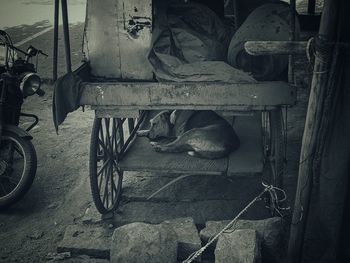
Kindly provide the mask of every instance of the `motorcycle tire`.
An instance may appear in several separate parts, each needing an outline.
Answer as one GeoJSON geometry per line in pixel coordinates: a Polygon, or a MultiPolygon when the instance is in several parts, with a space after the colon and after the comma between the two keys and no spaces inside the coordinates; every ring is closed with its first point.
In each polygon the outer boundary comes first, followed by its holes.
{"type": "MultiPolygon", "coordinates": [[[[0,210],[8,207],[19,201],[29,190],[34,180],[36,174],[37,164],[37,160],[35,148],[29,139],[20,137],[19,135],[13,132],[9,131],[4,131],[2,135],[0,147],[5,147],[6,141],[10,141],[16,145],[20,151],[19,156],[23,157],[23,170],[17,183],[12,183],[14,188],[7,194],[3,184],[0,180],[0,198],[0,210]]],[[[4,175],[0,173],[0,179],[4,179],[4,175]]],[[[1,154],[2,149],[0,148],[0,157],[2,157],[1,154]]],[[[13,167],[10,168],[13,169],[13,167]]],[[[7,180],[10,181],[10,179],[7,180]]]]}

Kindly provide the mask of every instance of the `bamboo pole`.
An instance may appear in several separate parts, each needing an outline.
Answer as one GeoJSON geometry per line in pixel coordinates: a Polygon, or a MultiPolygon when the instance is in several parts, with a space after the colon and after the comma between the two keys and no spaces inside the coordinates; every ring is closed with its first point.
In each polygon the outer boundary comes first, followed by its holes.
{"type": "Polygon", "coordinates": [[[58,56],[58,36],[59,28],[58,30],[59,24],[59,0],[55,0],[54,9],[55,7],[54,14],[54,38],[53,57],[53,81],[56,81],[57,79],[58,56]]]}
{"type": "MultiPolygon", "coordinates": [[[[304,238],[309,208],[312,190],[313,176],[318,176],[313,174],[314,155],[320,130],[322,114],[322,101],[324,98],[328,77],[328,73],[331,61],[331,54],[324,51],[324,49],[316,45],[316,54],[307,114],[302,144],[299,167],[299,173],[293,214],[288,249],[288,255],[287,259],[289,263],[299,263],[302,259],[304,238]]],[[[318,40],[321,44],[334,41],[337,23],[337,13],[339,4],[339,0],[325,0],[319,31],[318,40]]]]}

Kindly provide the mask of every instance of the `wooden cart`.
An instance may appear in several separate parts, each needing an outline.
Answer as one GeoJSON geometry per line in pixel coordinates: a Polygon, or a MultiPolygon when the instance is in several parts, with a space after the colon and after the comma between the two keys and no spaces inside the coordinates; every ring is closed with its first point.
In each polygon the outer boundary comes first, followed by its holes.
{"type": "MultiPolygon", "coordinates": [[[[285,129],[282,111],[284,107],[295,105],[296,101],[296,87],[288,83],[279,81],[261,82],[254,84],[241,84],[206,82],[188,83],[143,81],[122,81],[111,78],[99,78],[93,77],[91,72],[97,70],[92,67],[97,65],[108,70],[111,65],[104,65],[102,57],[107,53],[94,55],[95,63],[88,61],[75,71],[83,80],[83,90],[79,105],[90,105],[95,112],[95,118],[92,130],[90,150],[90,170],[91,188],[95,205],[100,213],[107,213],[116,209],[121,198],[123,175],[124,171],[146,171],[155,172],[159,171],[168,173],[234,176],[262,176],[263,169],[271,166],[271,178],[265,178],[269,183],[280,187],[282,186],[285,149],[285,129]],[[147,139],[135,136],[137,130],[148,125],[148,120],[155,111],[165,109],[215,110],[232,123],[241,141],[241,147],[226,158],[214,160],[207,160],[191,157],[186,154],[162,153],[154,152],[147,139]]],[[[86,26],[93,32],[98,32],[98,37],[92,38],[94,42],[90,46],[101,45],[108,49],[113,43],[106,43],[105,35],[112,34],[111,24],[108,20],[108,6],[103,9],[96,8],[98,1],[90,0],[88,4],[86,26]],[[101,28],[89,26],[89,17],[103,20],[100,24],[101,28]]],[[[305,44],[293,45],[293,42],[280,43],[262,43],[261,52],[296,54],[305,48],[305,44]]],[[[70,72],[69,41],[66,1],[62,0],[67,57],[67,68],[70,72]]],[[[293,10],[296,3],[291,0],[293,10]]],[[[252,53],[260,53],[251,49],[252,53]]]]}

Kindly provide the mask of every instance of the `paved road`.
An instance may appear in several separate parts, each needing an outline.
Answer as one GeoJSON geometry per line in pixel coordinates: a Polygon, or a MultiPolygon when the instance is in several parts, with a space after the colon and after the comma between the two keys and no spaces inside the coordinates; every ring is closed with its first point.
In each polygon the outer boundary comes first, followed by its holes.
{"type": "MultiPolygon", "coordinates": [[[[0,28],[12,27],[16,26],[25,25],[33,25],[38,22],[43,21],[48,21],[48,23],[53,24],[54,4],[53,6],[54,0],[0,0],[0,28]]],[[[86,0],[68,0],[69,15],[69,19],[71,23],[83,22],[85,18],[85,14],[86,0]]]]}
{"type": "MultiPolygon", "coordinates": [[[[5,29],[11,36],[14,43],[17,43],[20,48],[26,49],[30,44],[42,50],[50,56],[47,58],[39,57],[38,64],[38,73],[45,79],[52,79],[52,63],[53,41],[53,18],[54,8],[52,0],[0,0],[1,7],[0,10],[0,29],[5,29]]],[[[73,66],[78,66],[83,56],[81,51],[81,47],[83,32],[83,22],[85,18],[85,12],[86,0],[69,0],[69,15],[71,44],[72,62],[73,66]]],[[[59,59],[59,76],[65,72],[65,57],[63,41],[62,28],[60,28],[59,59]]]]}

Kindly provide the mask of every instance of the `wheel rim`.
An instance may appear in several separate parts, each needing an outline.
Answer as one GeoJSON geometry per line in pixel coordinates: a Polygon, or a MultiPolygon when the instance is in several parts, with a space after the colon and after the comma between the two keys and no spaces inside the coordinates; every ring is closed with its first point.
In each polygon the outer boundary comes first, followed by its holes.
{"type": "Polygon", "coordinates": [[[123,173],[119,166],[119,162],[120,152],[124,144],[123,120],[114,118],[111,119],[107,118],[102,119],[98,119],[98,130],[96,154],[96,172],[97,188],[99,196],[99,200],[105,210],[110,211],[116,208],[120,198],[123,173]]]}
{"type": "Polygon", "coordinates": [[[25,171],[26,163],[26,154],[21,144],[15,138],[6,136],[2,136],[1,140],[0,155],[0,198],[5,198],[10,195],[17,190],[21,183],[23,179],[25,171]]]}

